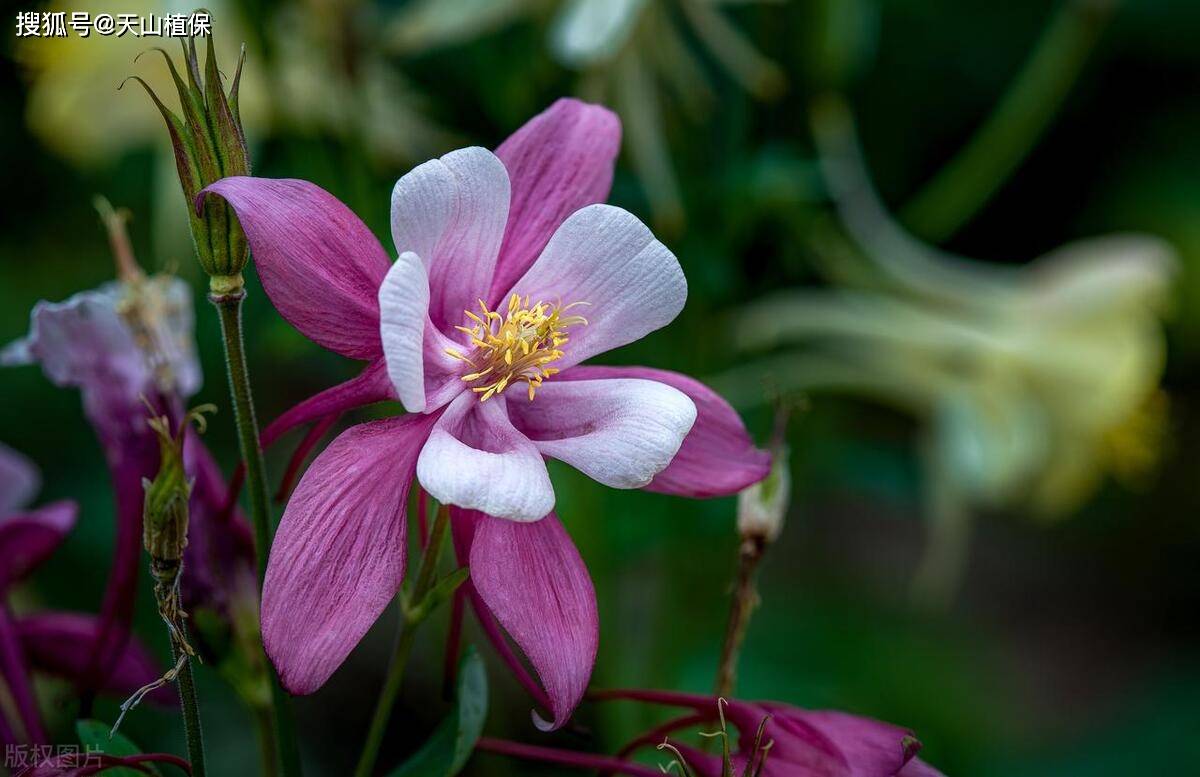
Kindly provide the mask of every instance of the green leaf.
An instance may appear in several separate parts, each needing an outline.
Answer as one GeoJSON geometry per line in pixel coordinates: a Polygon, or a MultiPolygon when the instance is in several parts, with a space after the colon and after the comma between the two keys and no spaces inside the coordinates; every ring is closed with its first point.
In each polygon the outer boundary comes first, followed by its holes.
{"type": "MultiPolygon", "coordinates": [[[[76,721],[76,731],[82,746],[90,752],[102,752],[109,755],[124,757],[142,754],[143,750],[126,737],[119,733],[109,736],[111,726],[98,720],[90,719],[81,719],[76,721]]],[[[116,777],[144,777],[146,772],[124,767],[105,769],[104,774],[116,777]]],[[[146,762],[142,766],[155,776],[161,774],[152,763],[146,762]]]]}
{"type": "Polygon", "coordinates": [[[390,777],[452,777],[460,772],[467,762],[482,731],[487,714],[488,698],[487,678],[483,663],[474,647],[468,647],[459,665],[456,698],[454,706],[422,748],[407,761],[387,776],[390,777]]]}

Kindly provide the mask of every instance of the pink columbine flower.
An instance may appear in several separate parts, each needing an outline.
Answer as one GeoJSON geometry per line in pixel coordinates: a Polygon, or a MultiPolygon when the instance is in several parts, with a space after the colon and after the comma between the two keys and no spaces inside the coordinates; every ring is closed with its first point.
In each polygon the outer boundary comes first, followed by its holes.
{"type": "MultiPolygon", "coordinates": [[[[71,501],[60,501],[32,509],[26,507],[39,489],[38,470],[23,456],[0,444],[0,558],[4,561],[0,571],[0,686],[6,688],[13,706],[0,705],[0,745],[45,744],[46,738],[29,673],[31,668],[82,682],[91,666],[92,650],[103,625],[95,616],[69,612],[44,612],[16,615],[10,611],[6,601],[8,590],[21,581],[49,557],[75,525],[78,507],[71,501]]],[[[126,643],[99,690],[125,696],[156,678],[160,672],[147,651],[136,640],[126,643]]]]}
{"type": "Polygon", "coordinates": [[[263,593],[262,617],[265,646],[289,691],[309,694],[325,682],[393,598],[405,574],[407,492],[414,477],[436,500],[455,507],[455,543],[470,561],[473,589],[491,627],[493,615],[524,651],[539,675],[555,727],[564,723],[585,689],[596,654],[598,628],[594,590],[578,553],[553,511],[555,498],[543,457],[560,458],[605,485],[695,496],[729,495],[766,476],[770,457],[754,447],[736,413],[711,390],[683,375],[642,368],[580,366],[585,359],[641,338],[673,320],[686,302],[686,282],[677,260],[633,214],[599,203],[607,197],[620,136],[619,120],[605,108],[561,99],[492,152],[466,148],[419,166],[399,180],[393,192],[391,222],[397,257],[394,262],[362,222],[333,196],[307,181],[227,177],[205,189],[232,204],[248,236],[264,288],[282,315],[316,343],[369,364],[360,376],[294,407],[264,431],[264,445],[301,423],[314,422],[323,431],[347,408],[384,399],[399,399],[409,415],[357,425],[343,433],[312,463],[287,505],[270,557],[263,593]]]}
{"type": "MultiPolygon", "coordinates": [[[[940,777],[941,773],[916,757],[922,746],[910,729],[835,710],[809,710],[771,701],[722,701],[710,696],[657,690],[620,690],[598,693],[598,698],[631,700],[684,708],[689,713],[659,726],[632,741],[619,754],[624,758],[643,746],[657,746],[669,735],[697,726],[710,732],[722,718],[737,731],[736,742],[730,741],[734,774],[754,773],[764,757],[762,777],[940,777]],[[764,721],[761,738],[757,734],[764,721]]],[[[696,777],[721,777],[724,761],[717,748],[712,752],[674,743],[696,777]]]]}

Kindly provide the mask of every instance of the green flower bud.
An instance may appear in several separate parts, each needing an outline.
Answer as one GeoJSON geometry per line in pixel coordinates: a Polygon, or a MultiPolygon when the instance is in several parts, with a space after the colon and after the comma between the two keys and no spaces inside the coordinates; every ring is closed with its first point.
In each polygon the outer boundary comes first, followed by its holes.
{"type": "Polygon", "coordinates": [[[183,457],[184,436],[188,425],[194,420],[199,430],[203,432],[205,421],[203,413],[216,410],[213,405],[204,405],[189,411],[176,430],[172,430],[168,416],[155,416],[147,420],[147,424],[157,434],[160,451],[160,467],[153,480],[143,479],[145,495],[143,507],[143,536],[144,546],[151,558],[152,570],[157,582],[173,587],[180,568],[187,543],[189,516],[189,500],[192,489],[192,481],[186,474],[183,457]]]}
{"type": "Polygon", "coordinates": [[[773,542],[781,533],[790,501],[791,490],[788,449],[782,445],[774,447],[771,470],[767,477],[739,493],[738,499],[737,522],[739,534],[744,538],[767,543],[773,542]]]}
{"type": "Polygon", "coordinates": [[[238,89],[246,52],[243,48],[228,94],[223,89],[211,35],[206,37],[206,55],[202,78],[195,41],[190,38],[181,40],[186,80],[181,76],[169,54],[161,48],[152,49],[162,54],[178,93],[182,116],[172,112],[141,77],[132,76],[146,91],[164,119],[172,144],[197,256],[204,270],[210,277],[210,286],[213,293],[225,294],[239,291],[243,284],[241,274],[249,258],[249,247],[244,233],[231,208],[224,201],[210,203],[198,214],[195,204],[201,190],[224,177],[249,175],[250,165],[245,137],[238,112],[238,89]]]}

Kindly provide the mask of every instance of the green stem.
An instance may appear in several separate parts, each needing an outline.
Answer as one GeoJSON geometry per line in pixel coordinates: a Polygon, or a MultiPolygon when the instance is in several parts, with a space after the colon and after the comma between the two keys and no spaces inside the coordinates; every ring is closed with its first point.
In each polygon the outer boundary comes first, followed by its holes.
{"type": "Polygon", "coordinates": [[[931,612],[944,612],[951,606],[963,580],[968,560],[971,528],[971,513],[967,502],[942,463],[931,449],[933,443],[926,443],[924,455],[926,519],[928,523],[927,543],[913,578],[911,594],[914,605],[931,612]]]}
{"type": "Polygon", "coordinates": [[[373,772],[391,713],[400,690],[407,662],[417,630],[429,611],[419,606],[433,586],[439,556],[449,525],[448,509],[442,505],[439,509],[423,554],[411,596],[408,600],[412,607],[403,607],[404,612],[393,655],[383,687],[380,693],[367,736],[355,773],[355,777],[369,777],[373,772]],[[414,608],[419,613],[418,617],[409,617],[414,608]]]}
{"type": "MultiPolygon", "coordinates": [[[[244,288],[226,294],[210,294],[209,298],[219,314],[224,344],[226,365],[241,454],[245,466],[247,490],[254,532],[258,579],[260,592],[268,560],[272,531],[266,478],[244,349],[241,311],[245,293],[244,288]]],[[[302,772],[290,708],[290,700],[282,689],[272,666],[271,671],[272,708],[275,747],[285,777],[299,777],[302,772]]]]}
{"type": "Polygon", "coordinates": [[[259,744],[260,758],[260,772],[265,775],[273,774],[277,771],[278,755],[276,747],[272,709],[270,705],[254,705],[251,711],[259,744]]]}
{"type": "Polygon", "coordinates": [[[990,199],[1034,146],[1054,117],[1083,68],[1115,4],[1114,0],[1064,0],[1020,72],[994,110],[964,147],[901,211],[901,220],[919,235],[932,242],[943,242],[960,230],[990,199]]]}
{"type": "MultiPolygon", "coordinates": [[[[196,692],[192,672],[190,657],[185,656],[176,680],[183,714],[183,721],[189,761],[193,777],[205,777],[206,772],[203,739],[196,692]]],[[[173,657],[177,662],[180,657],[180,650],[172,638],[171,648],[173,657]]]]}

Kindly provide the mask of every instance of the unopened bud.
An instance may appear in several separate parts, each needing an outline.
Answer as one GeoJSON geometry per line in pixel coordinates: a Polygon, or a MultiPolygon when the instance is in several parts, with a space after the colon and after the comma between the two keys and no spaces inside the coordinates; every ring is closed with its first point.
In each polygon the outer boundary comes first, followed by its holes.
{"type": "MultiPolygon", "coordinates": [[[[194,420],[202,432],[204,425],[203,413],[215,410],[213,406],[205,405],[188,412],[176,430],[172,430],[168,416],[161,415],[150,418],[147,423],[158,437],[160,452],[160,467],[153,480],[144,479],[143,530],[144,546],[150,556],[156,576],[161,572],[165,577],[177,574],[186,547],[189,518],[189,504],[193,483],[186,473],[183,458],[184,438],[189,424],[194,420]]],[[[174,578],[160,581],[172,586],[174,578]]]]}
{"type": "Polygon", "coordinates": [[[757,539],[768,543],[774,541],[781,532],[790,500],[789,454],[786,447],[781,446],[774,451],[771,470],[767,477],[740,492],[738,498],[738,530],[743,539],[757,539]]]}
{"type": "Polygon", "coordinates": [[[172,144],[197,256],[215,293],[234,293],[242,288],[241,274],[249,258],[249,249],[245,235],[231,208],[224,202],[214,202],[198,212],[195,201],[203,188],[225,177],[248,175],[250,167],[246,142],[238,111],[238,91],[245,55],[244,48],[227,95],[223,89],[212,38],[209,34],[202,78],[195,41],[189,38],[182,41],[186,79],[182,78],[167,51],[159,49],[170,72],[180,100],[181,116],[169,110],[143,79],[132,75],[144,88],[165,120],[172,144]]]}

